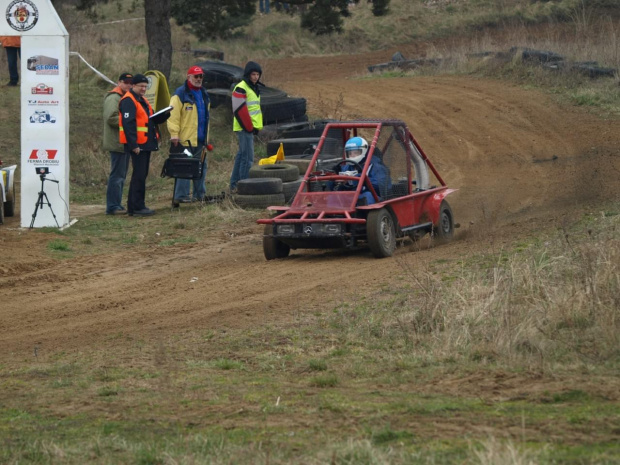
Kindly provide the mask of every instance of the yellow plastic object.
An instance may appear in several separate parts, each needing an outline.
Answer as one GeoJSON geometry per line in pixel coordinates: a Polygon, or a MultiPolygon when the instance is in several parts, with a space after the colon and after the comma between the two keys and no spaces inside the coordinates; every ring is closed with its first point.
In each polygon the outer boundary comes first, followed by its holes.
{"type": "Polygon", "coordinates": [[[259,165],[265,165],[274,164],[278,161],[283,161],[285,158],[284,152],[283,145],[281,142],[280,145],[276,154],[270,157],[259,160],[259,165]]]}
{"type": "Polygon", "coordinates": [[[168,106],[170,101],[170,93],[165,75],[159,71],[155,70],[150,70],[144,73],[149,80],[149,86],[145,95],[147,99],[156,112],[168,106]]]}
{"type": "MultiPolygon", "coordinates": [[[[146,92],[145,97],[148,100],[155,112],[167,107],[170,102],[170,93],[167,81],[164,74],[157,70],[150,70],[144,73],[149,81],[149,85],[146,92]]],[[[160,134],[168,136],[167,125],[162,123],[159,127],[160,134]]]]}

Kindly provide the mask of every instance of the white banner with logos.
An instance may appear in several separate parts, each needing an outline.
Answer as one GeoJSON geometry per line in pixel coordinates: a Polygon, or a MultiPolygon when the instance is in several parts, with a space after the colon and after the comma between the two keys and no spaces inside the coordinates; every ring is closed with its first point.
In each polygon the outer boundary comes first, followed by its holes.
{"type": "Polygon", "coordinates": [[[22,227],[61,227],[69,223],[69,99],[68,34],[49,0],[0,0],[0,6],[5,14],[6,21],[0,20],[0,36],[21,35],[21,70],[20,74],[21,96],[21,198],[20,208],[22,227]]]}

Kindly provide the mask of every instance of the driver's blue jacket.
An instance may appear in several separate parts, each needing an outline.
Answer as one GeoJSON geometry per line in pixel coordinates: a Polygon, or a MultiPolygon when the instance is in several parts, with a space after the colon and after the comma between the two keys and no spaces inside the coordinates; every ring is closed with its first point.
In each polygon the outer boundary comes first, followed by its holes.
{"type": "MultiPolygon", "coordinates": [[[[389,170],[380,159],[373,157],[368,170],[368,177],[375,191],[381,200],[387,193],[391,185],[391,179],[389,170]]],[[[364,184],[358,200],[358,205],[362,199],[366,200],[366,206],[375,203],[373,195],[364,184]]],[[[347,172],[356,171],[355,164],[346,163],[339,166],[339,175],[347,172]]],[[[347,182],[342,189],[349,190],[355,190],[357,182],[347,182]]],[[[358,163],[363,167],[366,162],[366,157],[358,163]]],[[[360,177],[362,173],[358,173],[354,176],[360,177]]]]}

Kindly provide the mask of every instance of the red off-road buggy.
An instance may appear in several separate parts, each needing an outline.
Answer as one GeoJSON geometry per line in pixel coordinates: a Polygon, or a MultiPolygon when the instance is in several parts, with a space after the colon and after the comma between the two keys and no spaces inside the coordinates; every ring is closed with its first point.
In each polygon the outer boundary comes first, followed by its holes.
{"type": "Polygon", "coordinates": [[[360,120],[327,124],[291,206],[273,206],[268,209],[276,213],[272,218],[258,220],[258,224],[265,224],[263,243],[264,255],[268,260],[287,257],[291,248],[355,248],[366,244],[377,259],[393,255],[397,239],[407,236],[416,240],[429,233],[443,240],[451,240],[454,233],[454,220],[452,211],[445,197],[455,189],[449,189],[403,121],[397,120],[360,120]],[[370,146],[363,166],[359,166],[357,178],[342,174],[340,167],[347,162],[344,149],[347,140],[356,136],[363,137],[370,146]],[[374,187],[368,174],[373,164],[382,164],[388,174],[378,187],[374,187]],[[338,190],[342,184],[347,184],[351,190],[338,190]]]}

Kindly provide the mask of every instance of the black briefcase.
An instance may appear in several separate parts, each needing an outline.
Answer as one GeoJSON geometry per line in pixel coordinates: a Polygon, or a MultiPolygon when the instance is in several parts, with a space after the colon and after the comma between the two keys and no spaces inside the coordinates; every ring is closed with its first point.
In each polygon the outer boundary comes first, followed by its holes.
{"type": "Polygon", "coordinates": [[[184,179],[199,179],[202,175],[202,153],[193,148],[190,143],[188,148],[180,144],[175,147],[171,146],[169,158],[165,160],[162,170],[161,177],[168,177],[184,179]],[[189,152],[192,156],[188,155],[189,152]]]}

